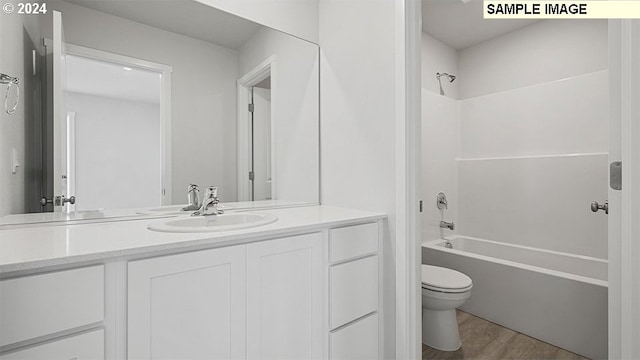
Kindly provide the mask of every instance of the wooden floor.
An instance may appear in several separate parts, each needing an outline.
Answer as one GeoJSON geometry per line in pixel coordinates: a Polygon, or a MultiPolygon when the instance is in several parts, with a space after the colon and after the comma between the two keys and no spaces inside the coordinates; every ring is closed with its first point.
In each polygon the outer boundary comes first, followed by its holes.
{"type": "Polygon", "coordinates": [[[558,359],[569,360],[581,360],[586,358],[538,340],[464,312],[458,311],[457,315],[462,345],[460,349],[454,352],[447,352],[436,350],[423,344],[423,360],[450,360],[472,359],[495,360],[507,359],[528,360],[558,359]]]}

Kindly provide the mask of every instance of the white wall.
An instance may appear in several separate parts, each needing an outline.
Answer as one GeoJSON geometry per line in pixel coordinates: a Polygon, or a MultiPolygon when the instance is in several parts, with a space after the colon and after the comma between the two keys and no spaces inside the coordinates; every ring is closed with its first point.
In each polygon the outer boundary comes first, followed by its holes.
{"type": "Polygon", "coordinates": [[[276,182],[276,199],[283,200],[318,202],[318,193],[313,189],[319,189],[319,67],[318,50],[317,46],[274,30],[263,27],[239,49],[239,77],[243,76],[271,56],[275,56],[276,64],[272,70],[271,89],[273,113],[272,121],[275,131],[272,135],[275,146],[275,161],[273,174],[276,182]]]}
{"type": "Polygon", "coordinates": [[[67,111],[76,112],[75,123],[76,177],[76,210],[93,210],[101,208],[116,209],[161,206],[160,141],[160,108],[158,104],[66,92],[67,111]]]}
{"type": "MultiPolygon", "coordinates": [[[[439,85],[436,77],[436,73],[446,73],[458,76],[458,54],[457,50],[447,45],[427,34],[423,32],[421,38],[422,62],[422,88],[439,95],[439,85]]],[[[459,99],[458,91],[459,80],[452,83],[442,77],[442,85],[446,96],[453,99],[459,99]]]]}
{"type": "Polygon", "coordinates": [[[403,266],[395,262],[395,242],[407,239],[396,239],[395,124],[396,119],[395,36],[396,1],[387,0],[369,1],[320,0],[321,93],[321,204],[380,211],[389,214],[389,228],[384,230],[385,257],[384,264],[385,299],[384,308],[385,359],[395,358],[395,286],[395,266],[403,266]]]}
{"type": "Polygon", "coordinates": [[[66,40],[70,43],[173,66],[172,84],[172,202],[176,204],[186,203],[186,188],[191,183],[196,183],[202,187],[212,185],[220,186],[220,196],[223,201],[234,201],[236,196],[235,139],[237,59],[237,51],[137,23],[72,4],[53,1],[48,3],[51,8],[61,10],[66,40]]]}
{"type": "MultiPolygon", "coordinates": [[[[35,49],[41,54],[40,29],[37,16],[11,15],[2,14],[0,21],[0,47],[2,51],[0,57],[0,72],[20,79],[21,100],[16,111],[12,116],[6,113],[4,107],[4,98],[7,89],[6,85],[0,85],[0,140],[0,200],[0,217],[12,213],[22,213],[26,211],[37,211],[40,207],[38,203],[40,196],[40,174],[39,170],[41,158],[40,138],[40,112],[38,111],[40,90],[37,78],[32,75],[32,59],[31,50],[35,49]],[[21,165],[17,170],[17,174],[12,174],[12,165],[10,159],[11,150],[15,148],[18,152],[18,159],[21,165]]],[[[38,63],[38,73],[41,67],[38,63]]]]}
{"type": "Polygon", "coordinates": [[[293,35],[314,43],[318,43],[318,23],[319,19],[318,12],[318,0],[203,0],[195,0],[202,3],[253,21],[258,23],[293,35]]]}
{"type": "Polygon", "coordinates": [[[545,20],[459,51],[458,76],[460,98],[464,99],[539,83],[547,82],[596,71],[607,69],[607,20],[585,20],[576,22],[571,20],[545,20]]]}

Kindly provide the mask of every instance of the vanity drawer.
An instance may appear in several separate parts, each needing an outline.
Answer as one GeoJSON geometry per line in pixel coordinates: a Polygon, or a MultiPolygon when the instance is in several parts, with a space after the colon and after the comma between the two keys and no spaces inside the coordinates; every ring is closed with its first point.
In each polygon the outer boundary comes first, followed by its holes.
{"type": "Polygon", "coordinates": [[[0,360],[40,360],[63,359],[86,360],[93,360],[104,359],[104,329],[94,331],[36,346],[23,350],[10,353],[0,356],[0,360]]]}
{"type": "Polygon", "coordinates": [[[332,229],[329,232],[329,245],[330,261],[335,262],[378,252],[378,223],[365,224],[332,229]]]}
{"type": "Polygon", "coordinates": [[[333,360],[370,360],[379,358],[379,331],[378,326],[379,322],[377,313],[371,315],[330,334],[330,359],[333,360]]]}
{"type": "Polygon", "coordinates": [[[104,265],[55,272],[0,281],[0,346],[6,345],[69,329],[102,321],[104,316],[104,265]]]}
{"type": "Polygon", "coordinates": [[[330,328],[334,329],[370,313],[378,310],[378,255],[330,267],[330,328]]]}

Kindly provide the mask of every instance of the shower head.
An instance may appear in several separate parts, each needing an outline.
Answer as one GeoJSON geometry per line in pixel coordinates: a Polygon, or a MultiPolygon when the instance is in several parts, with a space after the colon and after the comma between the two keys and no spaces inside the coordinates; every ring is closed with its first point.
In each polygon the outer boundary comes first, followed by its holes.
{"type": "Polygon", "coordinates": [[[436,76],[439,81],[442,76],[447,77],[450,83],[453,83],[451,82],[455,81],[456,77],[455,75],[451,75],[447,73],[436,73],[436,76]]]}
{"type": "Polygon", "coordinates": [[[440,95],[445,95],[444,89],[442,88],[441,77],[445,77],[448,78],[449,82],[452,83],[456,78],[456,76],[455,75],[451,75],[447,73],[438,73],[440,72],[436,73],[436,77],[438,81],[439,85],[440,95]]]}

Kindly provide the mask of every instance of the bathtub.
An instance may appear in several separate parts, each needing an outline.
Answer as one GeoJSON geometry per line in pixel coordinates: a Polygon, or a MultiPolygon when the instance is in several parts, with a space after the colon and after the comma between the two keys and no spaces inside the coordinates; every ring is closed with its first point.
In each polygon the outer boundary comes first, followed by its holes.
{"type": "Polygon", "coordinates": [[[607,260],[600,259],[468,237],[455,236],[448,239],[453,248],[445,248],[445,240],[441,239],[422,243],[422,263],[446,267],[460,271],[471,277],[473,284],[471,296],[461,308],[462,310],[538,339],[592,359],[607,359],[608,311],[607,260]]]}

